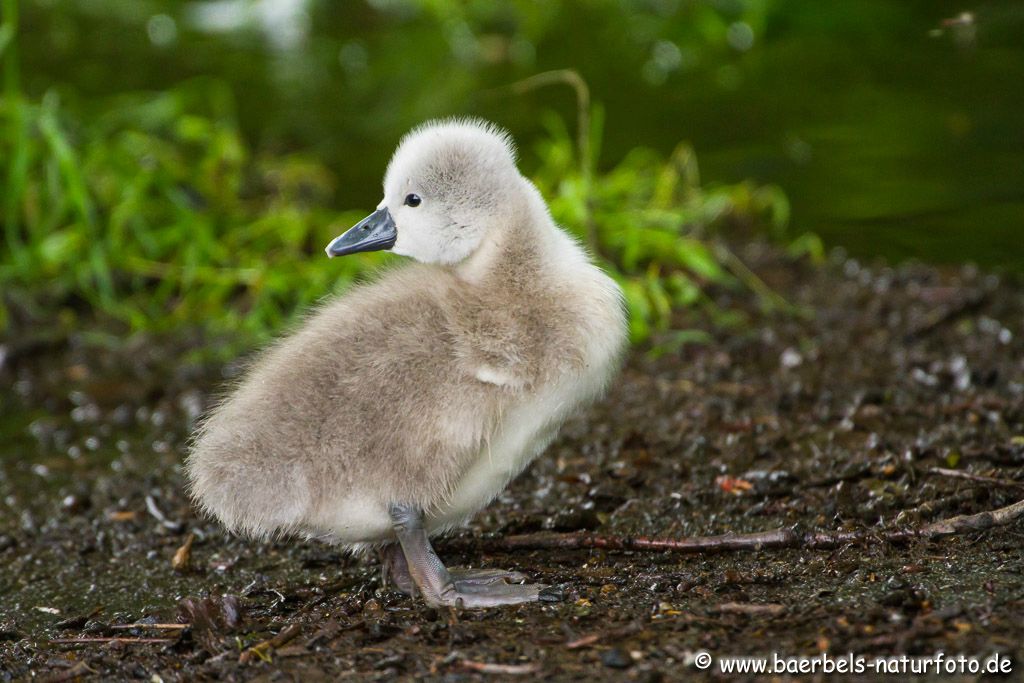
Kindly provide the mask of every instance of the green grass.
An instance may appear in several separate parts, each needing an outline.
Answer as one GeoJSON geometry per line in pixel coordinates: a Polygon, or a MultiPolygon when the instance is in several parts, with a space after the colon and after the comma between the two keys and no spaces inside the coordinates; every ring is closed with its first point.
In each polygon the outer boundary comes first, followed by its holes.
{"type": "MultiPolygon", "coordinates": [[[[119,330],[118,334],[200,329],[244,347],[272,336],[314,301],[351,283],[388,257],[377,255],[327,261],[321,248],[361,215],[332,208],[334,181],[329,169],[306,155],[257,154],[239,132],[228,88],[212,78],[188,82],[172,90],[110,100],[100,114],[88,118],[64,107],[55,91],[35,101],[25,96],[18,82],[16,0],[3,0],[0,56],[3,60],[4,96],[0,108],[0,159],[4,159],[3,232],[6,247],[0,256],[0,330],[60,323],[74,329],[119,330]]],[[[693,150],[682,143],[668,160],[638,148],[615,167],[599,173],[602,109],[591,105],[585,83],[570,71],[541,75],[535,86],[567,82],[577,90],[580,106],[575,138],[559,118],[548,117],[547,135],[534,144],[540,163],[534,177],[558,221],[588,244],[623,287],[630,308],[632,340],[642,343],[658,333],[663,343],[676,344],[697,340],[692,332],[671,333],[672,311],[704,302],[707,285],[751,286],[768,306],[779,302],[713,238],[715,226],[730,220],[761,224],[777,232],[785,231],[789,207],[780,189],[749,184],[702,186],[693,150]]]]}

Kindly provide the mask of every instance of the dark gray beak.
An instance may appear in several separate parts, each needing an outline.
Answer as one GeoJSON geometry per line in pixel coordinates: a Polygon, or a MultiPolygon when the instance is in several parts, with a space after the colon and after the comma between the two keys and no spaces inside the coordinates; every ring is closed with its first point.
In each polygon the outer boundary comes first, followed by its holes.
{"type": "Polygon", "coordinates": [[[356,253],[389,249],[395,244],[397,237],[396,225],[386,207],[377,210],[331,242],[326,248],[326,252],[329,257],[341,256],[356,253]]]}

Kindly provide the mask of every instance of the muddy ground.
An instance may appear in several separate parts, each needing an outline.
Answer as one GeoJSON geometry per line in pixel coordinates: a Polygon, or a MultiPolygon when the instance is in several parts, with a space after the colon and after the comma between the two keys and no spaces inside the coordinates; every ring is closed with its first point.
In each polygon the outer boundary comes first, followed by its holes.
{"type": "Polygon", "coordinates": [[[689,312],[678,323],[709,332],[711,342],[633,354],[606,400],[569,423],[556,443],[461,535],[438,546],[450,564],[514,568],[565,590],[564,602],[472,612],[436,610],[380,586],[376,560],[350,558],[327,546],[296,540],[262,544],[230,538],[192,512],[182,490],[181,462],[189,429],[218,384],[237,371],[190,360],[189,348],[143,339],[105,351],[102,340],[25,332],[4,342],[0,356],[0,679],[290,680],[379,679],[413,676],[462,681],[524,674],[570,680],[671,680],[696,673],[692,655],[807,654],[1006,654],[1019,669],[1024,637],[1024,522],[940,539],[893,543],[875,539],[828,550],[781,549],[694,555],[583,550],[502,551],[499,538],[544,530],[674,538],[790,527],[802,530],[891,530],[1008,505],[1024,497],[1024,285],[966,268],[948,272],[925,266],[867,267],[837,255],[823,268],[786,263],[754,247],[743,254],[779,293],[814,316],[760,313],[741,290],[713,295],[726,315],[689,312]],[[192,623],[190,628],[112,628],[137,623],[192,623]],[[283,632],[288,641],[245,654],[246,648],[283,632]],[[990,477],[998,481],[954,477],[935,468],[990,477]],[[191,534],[195,537],[187,563],[177,551],[191,534]]]}

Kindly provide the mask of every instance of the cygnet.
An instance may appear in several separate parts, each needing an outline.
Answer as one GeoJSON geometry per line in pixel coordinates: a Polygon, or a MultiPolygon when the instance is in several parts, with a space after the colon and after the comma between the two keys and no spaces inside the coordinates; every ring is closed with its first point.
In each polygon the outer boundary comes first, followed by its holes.
{"type": "Polygon", "coordinates": [[[558,598],[556,592],[514,571],[447,569],[428,540],[461,524],[486,505],[548,445],[570,412],[600,396],[617,370],[627,335],[621,290],[553,220],[539,191],[517,170],[514,147],[507,133],[478,119],[427,122],[404,137],[387,167],[383,200],[372,214],[332,241],[325,251],[332,257],[385,249],[418,262],[386,270],[371,283],[358,285],[318,307],[294,332],[275,343],[254,362],[238,385],[213,409],[196,433],[186,469],[193,501],[232,531],[258,538],[291,532],[322,539],[354,551],[376,548],[383,558],[385,574],[396,587],[435,606],[486,607],[558,598]]]}

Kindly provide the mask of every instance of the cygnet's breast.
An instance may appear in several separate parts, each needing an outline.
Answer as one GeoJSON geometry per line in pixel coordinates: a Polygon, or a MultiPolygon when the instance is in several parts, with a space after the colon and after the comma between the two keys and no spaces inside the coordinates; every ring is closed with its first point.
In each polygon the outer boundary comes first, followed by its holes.
{"type": "MultiPolygon", "coordinates": [[[[428,528],[433,534],[460,525],[494,498],[548,446],[572,410],[591,401],[601,393],[616,367],[625,338],[625,325],[618,286],[596,267],[588,263],[581,263],[575,277],[576,294],[587,304],[579,306],[580,316],[575,334],[582,363],[545,384],[525,390],[503,413],[489,441],[456,486],[448,502],[428,518],[428,528]]],[[[490,368],[481,368],[477,375],[479,381],[501,384],[505,378],[490,368]]]]}

